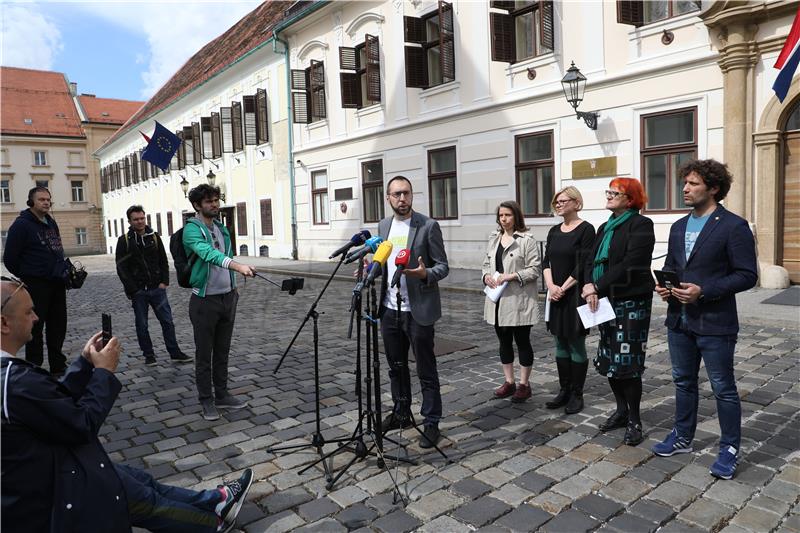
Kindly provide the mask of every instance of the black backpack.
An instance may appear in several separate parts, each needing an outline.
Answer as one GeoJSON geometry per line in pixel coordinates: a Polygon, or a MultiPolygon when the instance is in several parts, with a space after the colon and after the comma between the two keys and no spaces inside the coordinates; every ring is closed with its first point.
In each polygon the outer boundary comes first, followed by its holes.
{"type": "Polygon", "coordinates": [[[191,259],[187,257],[183,243],[183,234],[184,228],[181,228],[170,237],[170,249],[173,259],[179,286],[185,288],[192,288],[190,281],[191,274],[194,263],[197,258],[196,254],[191,254],[191,259]]]}

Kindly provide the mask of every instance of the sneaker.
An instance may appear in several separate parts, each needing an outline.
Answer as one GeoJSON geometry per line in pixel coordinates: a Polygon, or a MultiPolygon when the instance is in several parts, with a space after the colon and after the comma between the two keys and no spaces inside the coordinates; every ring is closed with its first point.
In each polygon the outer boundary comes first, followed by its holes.
{"type": "Polygon", "coordinates": [[[145,365],[148,366],[154,366],[158,363],[156,363],[156,359],[154,355],[146,355],[145,358],[145,365]]]}
{"type": "Polygon", "coordinates": [[[401,428],[406,429],[411,427],[411,421],[410,417],[406,416],[402,421],[400,416],[393,412],[383,418],[381,426],[383,433],[401,428]]]}
{"type": "Polygon", "coordinates": [[[248,468],[243,473],[237,480],[226,482],[218,488],[224,495],[223,500],[215,507],[215,511],[221,522],[217,530],[219,532],[226,532],[232,529],[250,488],[252,484],[252,470],[248,468]]]}
{"type": "Polygon", "coordinates": [[[494,392],[494,397],[499,399],[506,398],[513,395],[516,390],[516,386],[514,383],[504,382],[504,384],[497,388],[494,392]]]}
{"type": "Polygon", "coordinates": [[[629,422],[627,426],[625,434],[623,439],[623,443],[630,446],[636,446],[641,443],[644,439],[641,423],[637,423],[629,422]]]}
{"type": "Polygon", "coordinates": [[[170,360],[174,363],[189,363],[193,361],[193,358],[182,352],[179,352],[178,354],[170,356],[170,360]]]}
{"type": "Polygon", "coordinates": [[[628,423],[628,413],[622,414],[615,411],[605,422],[600,424],[598,427],[601,432],[607,432],[615,429],[627,427],[628,423]]]}
{"type": "Polygon", "coordinates": [[[422,434],[419,440],[419,446],[424,449],[432,448],[438,443],[441,435],[437,425],[426,425],[422,434]]]}
{"type": "Polygon", "coordinates": [[[715,477],[726,480],[730,480],[734,476],[737,466],[738,459],[737,454],[738,450],[732,446],[728,446],[724,448],[721,448],[717,459],[710,468],[710,474],[715,477]]]}
{"type": "Polygon", "coordinates": [[[512,396],[510,400],[514,403],[520,403],[524,402],[531,397],[531,386],[527,385],[520,384],[512,396]]]}
{"type": "Polygon", "coordinates": [[[201,400],[202,411],[202,415],[205,420],[213,421],[219,419],[220,417],[219,413],[215,405],[214,400],[210,399],[201,400]]]}
{"type": "Polygon", "coordinates": [[[224,409],[239,409],[247,407],[247,402],[239,399],[230,394],[227,394],[223,396],[216,399],[215,402],[216,407],[224,409]]]}
{"type": "Polygon", "coordinates": [[[693,451],[691,440],[678,436],[677,431],[674,427],[662,442],[657,443],[651,447],[651,451],[658,456],[669,457],[676,454],[685,453],[689,453],[693,451]]]}

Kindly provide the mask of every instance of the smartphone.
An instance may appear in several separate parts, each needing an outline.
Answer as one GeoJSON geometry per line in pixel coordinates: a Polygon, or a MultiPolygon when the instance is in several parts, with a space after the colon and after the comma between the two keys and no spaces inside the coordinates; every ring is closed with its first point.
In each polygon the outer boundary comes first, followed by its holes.
{"type": "Polygon", "coordinates": [[[676,273],[671,271],[667,271],[655,270],[654,273],[659,285],[664,288],[671,290],[674,288],[681,288],[680,281],[676,273]]]}
{"type": "Polygon", "coordinates": [[[111,315],[104,313],[102,315],[102,346],[105,347],[112,337],[112,324],[111,315]]]}

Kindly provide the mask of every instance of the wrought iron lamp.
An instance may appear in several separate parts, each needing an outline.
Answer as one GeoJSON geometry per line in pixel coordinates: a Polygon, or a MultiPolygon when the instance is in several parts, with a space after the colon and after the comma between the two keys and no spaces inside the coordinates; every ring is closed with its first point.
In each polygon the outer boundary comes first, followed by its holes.
{"type": "Polygon", "coordinates": [[[181,175],[182,179],[179,183],[184,194],[185,198],[187,197],[189,188],[189,183],[184,175],[181,175]]]}
{"type": "Polygon", "coordinates": [[[586,125],[593,130],[597,129],[598,112],[583,112],[577,110],[583,99],[587,78],[583,75],[573,62],[572,63],[566,74],[561,81],[562,87],[567,101],[575,110],[577,119],[583,119],[586,125]]]}
{"type": "MultiPolygon", "coordinates": [[[[216,176],[212,170],[209,170],[207,176],[207,181],[210,186],[214,187],[216,183],[216,176]]],[[[225,194],[222,189],[222,184],[220,184],[220,200],[223,204],[225,201],[225,194]]]]}

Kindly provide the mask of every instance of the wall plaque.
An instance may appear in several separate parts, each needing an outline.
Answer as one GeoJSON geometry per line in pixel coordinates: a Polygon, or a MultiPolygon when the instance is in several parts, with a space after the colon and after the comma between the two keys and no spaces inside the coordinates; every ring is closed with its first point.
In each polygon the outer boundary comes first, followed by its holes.
{"type": "Polygon", "coordinates": [[[575,179],[614,176],[617,174],[617,156],[610,156],[608,157],[596,158],[580,160],[576,160],[572,162],[572,178],[575,179]]]}

